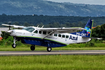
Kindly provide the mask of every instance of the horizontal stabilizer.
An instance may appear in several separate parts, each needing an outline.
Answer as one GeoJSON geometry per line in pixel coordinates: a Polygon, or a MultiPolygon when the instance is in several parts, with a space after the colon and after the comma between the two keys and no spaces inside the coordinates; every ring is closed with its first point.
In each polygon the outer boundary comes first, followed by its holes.
{"type": "Polygon", "coordinates": [[[81,37],[84,38],[88,38],[95,39],[102,40],[102,38],[90,37],[81,37]]]}

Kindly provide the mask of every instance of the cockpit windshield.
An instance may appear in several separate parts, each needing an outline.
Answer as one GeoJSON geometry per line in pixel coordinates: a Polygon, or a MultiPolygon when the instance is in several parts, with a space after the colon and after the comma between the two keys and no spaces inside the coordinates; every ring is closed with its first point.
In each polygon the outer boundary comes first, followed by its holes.
{"type": "Polygon", "coordinates": [[[28,31],[31,32],[32,32],[36,29],[29,27],[27,28],[22,29],[28,31]]]}

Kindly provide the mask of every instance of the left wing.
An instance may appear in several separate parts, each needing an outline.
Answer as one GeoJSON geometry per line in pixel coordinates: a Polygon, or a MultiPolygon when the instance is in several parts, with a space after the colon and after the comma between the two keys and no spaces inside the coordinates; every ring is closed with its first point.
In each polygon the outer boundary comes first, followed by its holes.
{"type": "Polygon", "coordinates": [[[78,27],[80,28],[75,27],[77,28],[68,28],[62,27],[64,28],[39,28],[39,30],[44,31],[54,31],[60,33],[70,33],[77,32],[79,30],[86,30],[83,28],[78,27]]]}

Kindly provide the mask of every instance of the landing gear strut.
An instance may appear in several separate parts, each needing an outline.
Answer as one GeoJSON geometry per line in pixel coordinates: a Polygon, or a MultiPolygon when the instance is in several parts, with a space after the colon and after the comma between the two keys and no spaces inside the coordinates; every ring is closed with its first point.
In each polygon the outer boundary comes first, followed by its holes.
{"type": "Polygon", "coordinates": [[[29,48],[33,51],[35,50],[35,45],[33,45],[29,48]]]}
{"type": "Polygon", "coordinates": [[[16,37],[14,37],[14,41],[12,45],[13,48],[16,48],[17,44],[16,46],[16,37]]]}
{"type": "Polygon", "coordinates": [[[52,48],[50,47],[50,43],[48,43],[47,46],[48,46],[47,49],[48,52],[51,52],[52,48]]]}

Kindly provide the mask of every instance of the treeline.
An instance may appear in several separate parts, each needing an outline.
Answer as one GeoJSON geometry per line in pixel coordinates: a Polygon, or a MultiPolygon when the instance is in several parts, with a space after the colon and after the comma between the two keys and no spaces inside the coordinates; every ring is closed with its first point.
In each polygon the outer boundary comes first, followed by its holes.
{"type": "Polygon", "coordinates": [[[72,16],[50,16],[44,15],[46,16],[40,15],[34,15],[36,14],[30,15],[9,15],[4,14],[0,15],[0,27],[2,23],[9,23],[7,22],[11,21],[11,24],[19,25],[30,26],[35,26],[39,25],[40,26],[44,25],[46,27],[63,27],[61,26],[66,27],[84,27],[87,22],[89,19],[93,19],[94,21],[94,26],[100,25],[105,23],[105,17],[86,17],[72,16]]]}
{"type": "Polygon", "coordinates": [[[98,25],[97,27],[92,30],[92,37],[96,37],[103,38],[105,41],[105,24],[101,25],[102,26],[98,25]]]}

